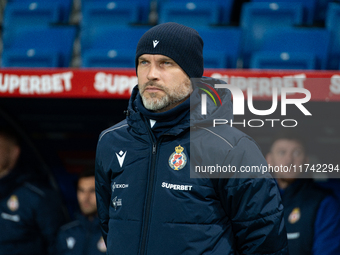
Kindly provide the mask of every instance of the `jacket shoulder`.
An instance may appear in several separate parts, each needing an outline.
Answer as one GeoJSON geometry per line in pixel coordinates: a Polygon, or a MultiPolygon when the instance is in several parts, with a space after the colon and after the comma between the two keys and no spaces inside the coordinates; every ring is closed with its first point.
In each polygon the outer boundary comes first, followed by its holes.
{"type": "Polygon", "coordinates": [[[98,142],[99,142],[105,138],[106,138],[106,136],[111,134],[119,130],[126,129],[128,126],[127,121],[126,119],[114,125],[109,128],[106,129],[100,133],[98,142]]]}
{"type": "Polygon", "coordinates": [[[259,145],[255,142],[255,140],[246,134],[239,130],[235,128],[228,125],[220,125],[222,126],[210,127],[200,127],[200,129],[204,130],[210,135],[208,136],[200,136],[206,138],[208,142],[207,144],[213,144],[214,146],[219,142],[226,144],[229,149],[233,149],[241,144],[240,142],[242,141],[242,144],[252,144],[256,145],[257,148],[260,149],[259,145]]]}
{"type": "Polygon", "coordinates": [[[42,189],[28,182],[26,182],[23,184],[23,188],[24,188],[30,192],[32,194],[41,198],[45,198],[46,196],[46,192],[42,189]]]}
{"type": "Polygon", "coordinates": [[[75,228],[77,228],[81,225],[80,224],[79,220],[75,220],[75,221],[70,222],[62,226],[61,226],[60,230],[63,232],[71,230],[75,228]]]}

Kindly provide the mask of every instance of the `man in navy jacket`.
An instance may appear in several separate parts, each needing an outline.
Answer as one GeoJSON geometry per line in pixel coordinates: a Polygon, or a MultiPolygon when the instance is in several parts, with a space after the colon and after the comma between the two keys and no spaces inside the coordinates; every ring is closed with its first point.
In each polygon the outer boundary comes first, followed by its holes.
{"type": "Polygon", "coordinates": [[[267,161],[273,167],[283,166],[288,168],[292,165],[297,171],[279,171],[275,173],[275,176],[282,195],[282,199],[284,206],[285,221],[288,237],[289,253],[292,255],[333,255],[340,254],[340,206],[337,199],[331,192],[318,187],[310,177],[312,176],[303,168],[303,173],[300,172],[300,167],[308,163],[308,158],[305,143],[302,137],[297,134],[292,132],[282,131],[273,138],[270,151],[267,155],[267,161]]]}
{"type": "Polygon", "coordinates": [[[65,220],[62,210],[62,204],[59,195],[50,189],[36,183],[32,177],[21,168],[16,166],[20,153],[20,147],[18,139],[14,133],[4,128],[0,128],[0,255],[44,255],[53,253],[55,240],[58,230],[65,220]]]}
{"type": "Polygon", "coordinates": [[[221,105],[217,105],[211,100],[207,100],[208,115],[202,115],[200,104],[201,94],[214,89],[213,85],[222,81],[203,78],[203,42],[196,30],[176,23],[165,23],[152,28],[143,35],[138,43],[136,53],[136,68],[139,84],[133,89],[125,120],[102,132],[99,138],[96,157],[96,188],[98,211],[104,239],[110,254],[287,254],[287,243],[283,217],[283,208],[275,181],[268,175],[259,176],[257,173],[244,175],[239,172],[225,174],[227,178],[210,178],[207,172],[190,174],[190,165],[200,166],[206,164],[237,167],[267,165],[256,143],[250,137],[227,125],[213,127],[212,122],[214,118],[232,119],[231,95],[229,90],[221,89],[216,90],[221,99],[221,105]]]}
{"type": "Polygon", "coordinates": [[[58,255],[87,255],[101,255],[106,254],[106,247],[102,236],[97,213],[95,190],[95,176],[94,169],[87,169],[79,176],[77,187],[77,197],[81,213],[77,215],[77,220],[71,222],[61,227],[57,239],[56,250],[58,255]]]}

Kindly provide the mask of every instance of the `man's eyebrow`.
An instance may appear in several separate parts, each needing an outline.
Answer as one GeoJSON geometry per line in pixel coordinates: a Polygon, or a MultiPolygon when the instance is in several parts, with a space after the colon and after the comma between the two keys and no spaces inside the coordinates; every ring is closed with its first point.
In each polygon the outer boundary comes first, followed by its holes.
{"type": "Polygon", "coordinates": [[[139,57],[138,60],[139,62],[141,60],[146,61],[147,59],[143,57],[139,57]]]}
{"type": "Polygon", "coordinates": [[[163,57],[157,60],[160,61],[173,61],[174,63],[174,60],[168,57],[163,57]]]}

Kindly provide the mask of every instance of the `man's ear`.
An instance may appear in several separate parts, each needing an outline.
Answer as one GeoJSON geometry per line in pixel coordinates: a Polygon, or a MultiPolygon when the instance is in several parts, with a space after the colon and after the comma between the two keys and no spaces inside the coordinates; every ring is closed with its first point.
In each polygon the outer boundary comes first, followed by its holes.
{"type": "Polygon", "coordinates": [[[11,162],[11,168],[13,168],[16,164],[19,158],[21,150],[19,146],[17,145],[13,145],[11,148],[10,156],[11,162]]]}

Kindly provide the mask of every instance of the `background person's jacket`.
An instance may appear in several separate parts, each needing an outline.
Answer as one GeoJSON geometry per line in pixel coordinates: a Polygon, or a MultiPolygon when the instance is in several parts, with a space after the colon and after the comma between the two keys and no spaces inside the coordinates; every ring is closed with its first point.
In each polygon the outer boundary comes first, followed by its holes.
{"type": "Polygon", "coordinates": [[[52,254],[54,250],[54,244],[57,233],[60,227],[65,221],[65,217],[63,213],[61,201],[59,195],[55,192],[49,189],[43,188],[36,184],[29,182],[30,178],[22,174],[19,170],[16,169],[11,171],[8,175],[0,179],[0,255],[41,255],[52,254]]]}
{"type": "Polygon", "coordinates": [[[106,247],[102,236],[98,217],[95,217],[90,220],[90,219],[80,214],[77,216],[77,220],[71,222],[61,227],[58,236],[56,244],[56,255],[101,255],[106,254],[106,247]]]}
{"type": "MultiPolygon", "coordinates": [[[[287,254],[287,242],[283,216],[283,210],[278,189],[272,178],[222,178],[218,179],[204,178],[190,178],[190,163],[198,165],[203,163],[237,166],[267,165],[265,160],[258,147],[251,138],[227,124],[214,128],[211,125],[213,117],[229,119],[233,116],[229,89],[218,89],[224,107],[216,107],[212,101],[208,100],[208,115],[201,116],[200,101],[202,90],[195,89],[191,97],[191,112],[188,100],[163,114],[161,120],[157,120],[157,114],[147,114],[141,107],[141,99],[136,86],[130,99],[127,119],[102,132],[99,138],[96,157],[96,188],[98,211],[104,239],[107,244],[108,254],[189,254],[287,254]],[[148,119],[156,119],[156,123],[151,130],[148,119]],[[176,157],[176,147],[180,156],[176,157]]],[[[202,79],[210,83],[221,83],[221,81],[202,79]]],[[[245,177],[237,173],[233,173],[232,177],[245,177]]]]}
{"type": "Polygon", "coordinates": [[[288,245],[290,255],[333,255],[340,254],[340,245],[339,241],[340,235],[340,206],[337,200],[330,191],[323,189],[315,184],[312,179],[298,179],[282,191],[282,201],[284,205],[284,212],[285,224],[288,236],[288,245]]]}

